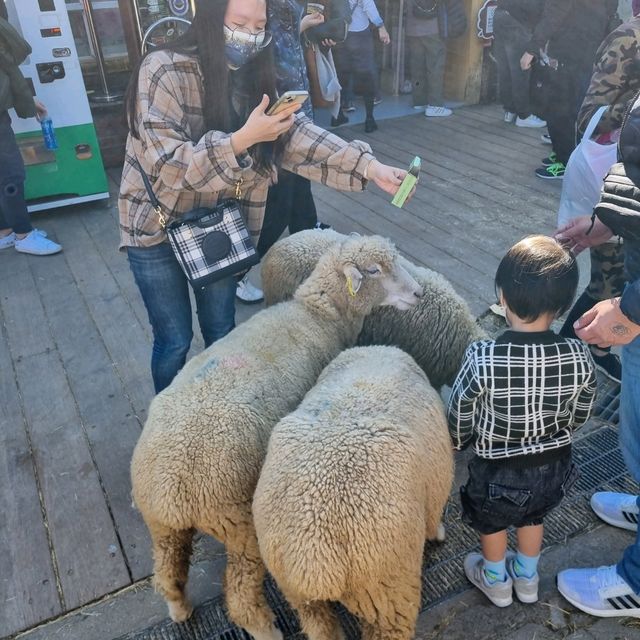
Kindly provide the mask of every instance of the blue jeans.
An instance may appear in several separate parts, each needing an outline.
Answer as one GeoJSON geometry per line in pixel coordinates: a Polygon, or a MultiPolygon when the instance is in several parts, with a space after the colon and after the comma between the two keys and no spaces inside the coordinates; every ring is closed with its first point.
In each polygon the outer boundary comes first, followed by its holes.
{"type": "MultiPolygon", "coordinates": [[[[191,306],[188,281],[168,243],[142,248],[128,247],[127,252],[130,266],[147,310],[154,337],[151,365],[152,376],[156,393],[167,387],[185,363],[193,335],[191,306]]],[[[229,277],[202,288],[194,289],[198,321],[206,347],[230,332],[235,327],[235,297],[237,280],[233,277],[229,277]]]]}
{"type": "MultiPolygon", "coordinates": [[[[640,482],[640,336],[623,348],[622,361],[622,382],[620,402],[620,414],[619,443],[629,472],[636,481],[640,482]]],[[[617,570],[620,576],[631,586],[635,593],[640,594],[640,529],[633,544],[625,550],[622,560],[617,564],[617,570]]]]}

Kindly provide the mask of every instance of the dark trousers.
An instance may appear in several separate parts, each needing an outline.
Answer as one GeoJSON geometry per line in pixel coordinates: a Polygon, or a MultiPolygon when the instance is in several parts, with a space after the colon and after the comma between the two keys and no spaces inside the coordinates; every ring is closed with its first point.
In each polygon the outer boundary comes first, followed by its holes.
{"type": "Polygon", "coordinates": [[[287,171],[280,171],[278,175],[278,183],[269,188],[267,199],[263,224],[257,248],[259,254],[262,258],[288,226],[290,233],[313,228],[317,222],[317,213],[311,190],[311,184],[309,180],[287,171]]]}
{"type": "Polygon", "coordinates": [[[436,106],[443,106],[444,102],[443,91],[446,56],[446,46],[438,34],[424,36],[407,36],[407,42],[409,50],[411,73],[413,84],[413,106],[427,105],[436,106]]]}
{"type": "Polygon", "coordinates": [[[520,66],[520,60],[531,37],[531,31],[510,15],[506,10],[496,10],[494,17],[494,42],[493,47],[497,63],[499,90],[499,99],[505,111],[516,113],[518,117],[525,119],[531,115],[530,96],[530,71],[523,71],[520,66]]]}
{"type": "Polygon", "coordinates": [[[19,150],[8,113],[5,111],[0,114],[0,229],[6,229],[10,228],[15,232],[21,234],[29,233],[32,229],[24,196],[25,169],[23,160],[19,150]]]}
{"type": "Polygon", "coordinates": [[[549,71],[548,78],[546,120],[554,151],[558,161],[566,165],[576,145],[576,122],[579,109],[587,90],[591,73],[591,64],[576,64],[567,62],[560,65],[556,71],[549,71]]]}
{"type": "Polygon", "coordinates": [[[346,41],[335,46],[332,50],[338,78],[342,87],[352,87],[354,94],[373,98],[377,87],[377,71],[375,63],[375,57],[372,32],[368,29],[357,32],[349,32],[346,41]]]}

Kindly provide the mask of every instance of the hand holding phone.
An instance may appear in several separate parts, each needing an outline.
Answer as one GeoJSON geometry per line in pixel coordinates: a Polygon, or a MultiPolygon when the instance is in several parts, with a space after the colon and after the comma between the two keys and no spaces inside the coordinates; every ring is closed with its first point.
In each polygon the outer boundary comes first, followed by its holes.
{"type": "Polygon", "coordinates": [[[302,105],[309,97],[309,93],[306,91],[288,91],[278,98],[278,99],[267,111],[267,115],[271,116],[276,115],[289,106],[293,104],[298,104],[302,105]]]}

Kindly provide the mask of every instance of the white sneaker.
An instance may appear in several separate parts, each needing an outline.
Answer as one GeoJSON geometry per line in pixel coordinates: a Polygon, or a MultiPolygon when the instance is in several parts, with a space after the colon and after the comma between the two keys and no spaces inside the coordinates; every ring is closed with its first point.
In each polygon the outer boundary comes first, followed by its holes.
{"type": "Polygon", "coordinates": [[[58,253],[62,251],[62,247],[57,243],[50,240],[39,230],[34,229],[26,236],[22,239],[15,238],[15,248],[18,252],[36,255],[50,255],[58,253]]]}
{"type": "Polygon", "coordinates": [[[505,123],[513,123],[516,119],[516,113],[508,111],[506,111],[505,110],[503,119],[505,123]]]}
{"type": "Polygon", "coordinates": [[[446,117],[452,115],[452,110],[446,107],[442,106],[436,106],[428,105],[425,110],[425,116],[430,117],[446,117]]]}
{"type": "Polygon", "coordinates": [[[505,581],[491,584],[486,580],[484,569],[484,561],[482,555],[478,553],[469,553],[464,560],[464,568],[465,574],[471,583],[479,589],[494,604],[499,607],[505,607],[512,604],[512,598],[513,582],[508,573],[505,581]]]}
{"type": "Polygon", "coordinates": [[[427,107],[427,105],[416,105],[412,107],[414,108],[412,109],[417,110],[422,110],[422,111],[426,109],[427,107]]]}
{"type": "Polygon", "coordinates": [[[543,120],[534,115],[530,115],[530,116],[524,119],[517,117],[515,122],[516,126],[520,127],[533,128],[539,128],[544,127],[548,124],[543,120]]]}
{"type": "Polygon", "coordinates": [[[248,273],[237,283],[236,297],[242,302],[246,304],[255,304],[261,302],[264,298],[263,291],[251,283],[248,278],[248,273]]]}
{"type": "Polygon", "coordinates": [[[633,531],[637,531],[638,525],[638,518],[640,511],[637,502],[638,496],[629,494],[612,492],[596,492],[591,499],[591,506],[593,510],[602,520],[611,525],[624,529],[633,531]]]}
{"type": "Polygon", "coordinates": [[[16,233],[12,232],[7,235],[1,238],[0,239],[0,250],[8,248],[13,247],[15,243],[15,234],[16,233]]]}
{"type": "Polygon", "coordinates": [[[601,617],[631,617],[640,618],[640,596],[636,595],[626,581],[619,576],[615,565],[596,568],[576,569],[570,569],[560,572],[557,577],[557,588],[564,598],[577,608],[591,615],[601,617]]]}
{"type": "MultiPolygon", "coordinates": [[[[6,236],[0,238],[0,250],[12,247],[15,245],[16,237],[14,232],[12,232],[6,236]]],[[[43,230],[34,228],[32,231],[46,238],[47,236],[47,232],[43,230]]]]}

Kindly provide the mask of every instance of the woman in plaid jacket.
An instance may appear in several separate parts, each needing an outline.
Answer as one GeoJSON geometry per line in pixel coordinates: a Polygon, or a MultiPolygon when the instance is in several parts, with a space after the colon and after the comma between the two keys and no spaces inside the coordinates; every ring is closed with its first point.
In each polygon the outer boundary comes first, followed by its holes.
{"type": "MultiPolygon", "coordinates": [[[[394,195],[407,172],[377,162],[368,145],[360,141],[348,142],[319,128],[293,106],[272,117],[265,113],[275,97],[275,74],[269,43],[266,0],[197,0],[194,22],[186,34],[171,45],[146,56],[131,81],[126,101],[129,131],[119,197],[121,248],[125,248],[153,328],[152,374],[156,393],[168,386],[185,361],[192,337],[192,314],[187,281],[175,258],[135,165],[136,158],[149,177],[165,215],[174,219],[196,207],[210,207],[225,199],[238,197],[251,237],[256,243],[261,231],[267,190],[278,167],[341,190],[360,191],[371,180],[388,193],[394,195]]],[[[199,324],[206,347],[234,328],[236,281],[232,277],[194,291],[199,324]]]]}

